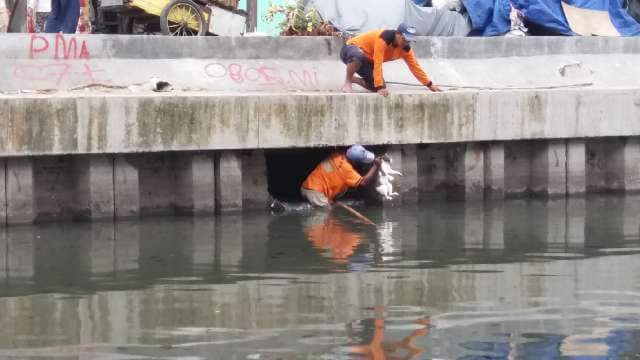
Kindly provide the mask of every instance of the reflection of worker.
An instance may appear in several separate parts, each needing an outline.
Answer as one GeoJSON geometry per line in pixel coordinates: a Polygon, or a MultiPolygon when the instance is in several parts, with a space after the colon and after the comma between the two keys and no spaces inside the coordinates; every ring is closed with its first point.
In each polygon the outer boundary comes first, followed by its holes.
{"type": "Polygon", "coordinates": [[[385,96],[390,95],[384,83],[382,67],[383,62],[392,61],[400,58],[404,59],[413,75],[424,85],[434,92],[442,91],[429,78],[423,70],[417,60],[415,54],[411,48],[410,43],[415,41],[415,28],[402,24],[395,30],[376,30],[365,33],[347,41],[340,54],[341,59],[347,66],[345,83],[343,87],[343,92],[352,92],[352,83],[355,83],[369,90],[385,96]],[[356,72],[360,77],[353,76],[356,72]]]}
{"type": "Polygon", "coordinates": [[[360,234],[350,231],[344,226],[329,212],[316,212],[308,220],[306,226],[305,233],[307,237],[311,242],[315,248],[329,251],[332,259],[338,262],[345,262],[354,252],[356,247],[361,243],[362,239],[360,234]]]}
{"type": "MultiPolygon", "coordinates": [[[[384,332],[385,328],[383,316],[378,316],[373,322],[373,334],[369,343],[365,345],[358,345],[350,347],[350,352],[354,354],[358,354],[362,355],[364,359],[371,360],[384,360],[401,359],[406,360],[415,359],[426,350],[412,343],[418,338],[423,337],[428,334],[428,327],[429,323],[428,319],[419,319],[413,322],[423,326],[399,341],[388,340],[384,341],[384,332]],[[405,356],[398,355],[399,350],[404,350],[405,356]]],[[[365,330],[372,330],[369,328],[365,327],[365,330]]]]}
{"type": "Polygon", "coordinates": [[[48,16],[45,27],[45,32],[50,33],[56,33],[75,34],[77,29],[80,15],[80,0],[51,0],[51,11],[48,16]]]}
{"type": "Polygon", "coordinates": [[[301,194],[308,202],[317,207],[325,207],[331,204],[334,199],[342,195],[350,188],[364,187],[376,178],[381,161],[380,158],[376,159],[373,154],[360,145],[353,145],[345,153],[337,152],[332,154],[318,165],[311,173],[304,182],[301,189],[301,194]],[[358,164],[372,164],[373,164],[365,176],[363,177],[354,169],[353,165],[358,164]]]}

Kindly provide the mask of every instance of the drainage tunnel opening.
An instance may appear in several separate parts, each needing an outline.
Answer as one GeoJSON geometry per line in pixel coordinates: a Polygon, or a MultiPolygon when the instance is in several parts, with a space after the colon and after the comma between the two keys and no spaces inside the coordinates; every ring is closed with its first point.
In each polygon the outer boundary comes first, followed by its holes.
{"type": "MultiPolygon", "coordinates": [[[[297,202],[303,200],[300,194],[300,187],[307,177],[315,168],[319,163],[335,151],[346,151],[347,147],[325,147],[319,148],[277,149],[265,151],[267,170],[268,189],[271,196],[279,200],[297,202]]],[[[365,198],[366,189],[352,189],[346,193],[343,199],[360,199],[365,198]]],[[[383,154],[386,150],[386,146],[366,146],[367,149],[373,152],[377,155],[383,154]]],[[[362,166],[355,166],[356,170],[362,175],[366,174],[369,168],[369,164],[362,166]]]]}

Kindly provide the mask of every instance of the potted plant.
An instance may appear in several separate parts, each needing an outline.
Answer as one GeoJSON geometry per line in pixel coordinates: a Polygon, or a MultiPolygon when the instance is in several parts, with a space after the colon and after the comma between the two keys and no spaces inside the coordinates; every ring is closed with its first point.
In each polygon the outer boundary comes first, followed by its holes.
{"type": "Polygon", "coordinates": [[[305,6],[303,0],[292,0],[283,5],[280,5],[271,3],[265,18],[267,22],[272,23],[278,15],[283,15],[283,19],[278,25],[281,35],[288,36],[330,36],[336,34],[336,29],[328,22],[323,20],[319,14],[316,8],[311,5],[305,6]]]}

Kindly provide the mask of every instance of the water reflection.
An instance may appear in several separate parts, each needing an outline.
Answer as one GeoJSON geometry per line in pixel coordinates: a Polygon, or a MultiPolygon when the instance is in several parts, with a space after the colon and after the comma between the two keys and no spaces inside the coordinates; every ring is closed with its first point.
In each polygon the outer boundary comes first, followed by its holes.
{"type": "Polygon", "coordinates": [[[314,248],[324,253],[326,251],[329,258],[338,263],[344,263],[348,258],[354,254],[355,249],[362,241],[362,235],[355,230],[351,230],[337,218],[333,211],[326,211],[320,210],[308,216],[305,222],[305,235],[312,244],[314,248]]]}
{"type": "Polygon", "coordinates": [[[465,355],[460,359],[513,359],[517,358],[534,359],[612,359],[634,357],[640,352],[639,340],[640,332],[636,330],[597,329],[593,334],[576,335],[544,334],[529,333],[521,335],[523,342],[517,343],[508,335],[501,341],[490,342],[486,341],[470,341],[460,344],[464,349],[483,354],[481,355],[465,355]]]}
{"type": "Polygon", "coordinates": [[[420,318],[415,320],[409,324],[409,328],[415,328],[409,334],[398,340],[389,337],[385,332],[388,326],[389,320],[385,320],[384,312],[384,308],[380,307],[375,309],[377,317],[349,323],[347,329],[347,334],[356,345],[350,346],[344,349],[347,355],[359,355],[360,358],[374,360],[383,359],[406,360],[415,359],[427,350],[414,343],[419,339],[424,337],[428,334],[429,328],[429,320],[426,318],[420,318]]]}
{"type": "Polygon", "coordinates": [[[136,222],[44,225],[3,229],[0,233],[0,357],[40,358],[50,356],[122,358],[127,355],[174,358],[257,359],[314,357],[425,358],[543,358],[587,356],[615,358],[637,353],[640,324],[640,238],[638,223],[640,197],[605,196],[565,200],[519,200],[485,203],[436,202],[408,208],[358,208],[379,226],[364,225],[344,210],[275,216],[260,214],[231,215],[219,218],[160,218],[136,222]]]}

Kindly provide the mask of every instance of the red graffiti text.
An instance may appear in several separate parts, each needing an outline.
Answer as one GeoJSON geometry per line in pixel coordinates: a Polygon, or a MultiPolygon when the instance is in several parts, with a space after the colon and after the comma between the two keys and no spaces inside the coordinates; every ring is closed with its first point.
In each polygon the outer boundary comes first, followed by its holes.
{"type": "Polygon", "coordinates": [[[96,74],[103,71],[95,69],[86,63],[77,64],[63,63],[48,63],[50,64],[36,65],[26,64],[18,65],[14,70],[14,76],[18,79],[30,81],[53,82],[57,86],[61,85],[65,80],[80,84],[109,83],[109,81],[101,81],[96,78],[96,74]]]}
{"type": "Polygon", "coordinates": [[[102,72],[89,62],[91,56],[87,42],[74,36],[66,36],[59,34],[52,38],[37,34],[31,34],[28,46],[29,59],[46,61],[38,61],[19,63],[14,67],[13,75],[17,79],[29,82],[38,82],[38,84],[25,83],[24,87],[33,86],[41,87],[46,86],[58,88],[64,84],[71,84],[80,85],[111,82],[104,79],[97,79],[96,74],[102,72]]]}
{"type": "Polygon", "coordinates": [[[29,52],[29,59],[44,58],[56,60],[88,60],[90,56],[87,44],[85,40],[77,40],[75,36],[66,37],[60,34],[56,35],[52,45],[46,37],[35,34],[30,37],[29,52]]]}
{"type": "Polygon", "coordinates": [[[260,66],[256,67],[244,66],[238,63],[224,64],[215,62],[208,64],[204,69],[206,74],[212,78],[225,78],[230,80],[237,84],[252,84],[264,86],[278,86],[311,89],[319,87],[318,71],[314,68],[305,69],[305,68],[295,70],[291,69],[285,69],[273,66],[260,66]]]}

